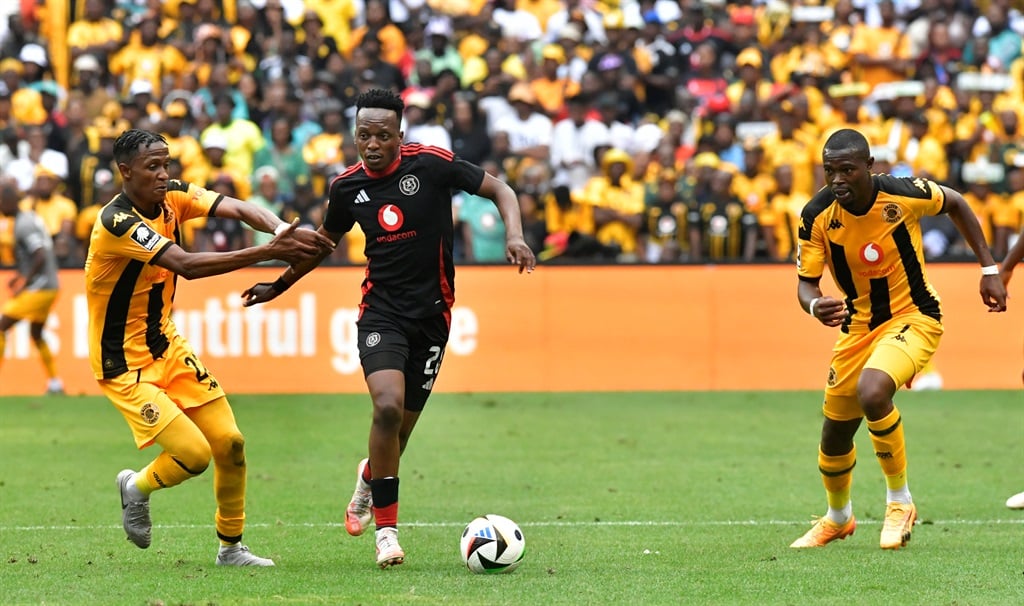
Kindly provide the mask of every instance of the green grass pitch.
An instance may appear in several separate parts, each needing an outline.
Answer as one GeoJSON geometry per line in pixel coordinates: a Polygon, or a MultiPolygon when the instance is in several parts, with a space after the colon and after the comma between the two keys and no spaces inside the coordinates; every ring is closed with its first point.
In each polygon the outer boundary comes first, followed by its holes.
{"type": "Polygon", "coordinates": [[[900,393],[908,443],[910,483],[921,517],[908,547],[894,552],[877,548],[885,486],[864,427],[858,435],[859,464],[854,475],[853,504],[860,523],[856,535],[818,550],[792,550],[787,547],[826,506],[816,461],[821,393],[435,394],[402,461],[401,538],[408,561],[384,572],[375,568],[372,536],[347,537],[342,523],[357,461],[365,452],[370,409],[366,396],[236,396],[231,399],[247,442],[249,468],[247,545],[278,563],[275,569],[222,569],[214,566],[212,472],[153,497],[153,547],[139,551],[122,534],[114,475],[124,467],[141,467],[156,451],[136,451],[122,418],[100,397],[0,399],[0,604],[143,605],[335,605],[825,604],[1018,605],[1024,603],[1024,512],[1005,509],[1005,498],[1024,489],[1024,402],[1020,391],[900,393]],[[458,558],[459,535],[469,519],[494,512],[518,521],[528,541],[525,562],[511,575],[472,575],[458,558]]]}

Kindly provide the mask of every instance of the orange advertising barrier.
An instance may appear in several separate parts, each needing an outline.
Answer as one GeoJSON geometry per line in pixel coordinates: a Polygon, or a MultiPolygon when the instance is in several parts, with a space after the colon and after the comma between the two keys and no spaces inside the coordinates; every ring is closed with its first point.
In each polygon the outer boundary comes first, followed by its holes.
{"type": "MultiPolygon", "coordinates": [[[[791,266],[706,266],[540,267],[530,276],[508,267],[459,267],[451,338],[436,389],[445,392],[703,390],[778,390],[823,388],[835,330],[821,326],[800,309],[796,297],[797,274],[791,266]]],[[[274,280],[280,269],[255,267],[228,275],[179,283],[174,320],[212,372],[230,393],[363,393],[364,385],[358,360],[355,325],[362,268],[320,268],[272,303],[244,310],[239,294],[254,282],[274,280]]],[[[988,314],[978,295],[979,268],[972,264],[931,265],[928,273],[943,299],[946,333],[935,360],[948,389],[1019,388],[1021,383],[1024,300],[1011,299],[1009,313],[988,314]]],[[[62,290],[48,329],[69,394],[99,394],[89,368],[86,306],[81,271],[62,271],[62,290]]],[[[9,333],[4,362],[0,370],[0,395],[39,394],[45,390],[45,378],[23,322],[9,333]]],[[[830,281],[823,290],[837,294],[830,281]]],[[[0,271],[2,284],[11,276],[0,271]]]]}

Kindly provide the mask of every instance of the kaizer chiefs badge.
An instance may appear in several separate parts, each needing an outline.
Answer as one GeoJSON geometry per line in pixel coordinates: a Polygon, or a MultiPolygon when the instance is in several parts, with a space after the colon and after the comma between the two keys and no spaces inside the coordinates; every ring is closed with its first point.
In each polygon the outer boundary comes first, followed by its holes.
{"type": "Polygon", "coordinates": [[[897,204],[889,203],[882,208],[882,215],[885,222],[892,224],[898,223],[902,217],[902,210],[897,204]]]}
{"type": "Polygon", "coordinates": [[[420,185],[418,178],[413,175],[404,175],[399,182],[399,188],[402,193],[407,196],[411,196],[418,192],[420,185]]]}
{"type": "Polygon", "coordinates": [[[837,374],[834,368],[830,367],[828,372],[827,385],[830,387],[834,387],[837,382],[837,374]]]}
{"type": "Polygon", "coordinates": [[[140,414],[144,422],[150,425],[155,425],[160,417],[160,413],[159,409],[155,403],[145,403],[140,410],[140,414]]]}

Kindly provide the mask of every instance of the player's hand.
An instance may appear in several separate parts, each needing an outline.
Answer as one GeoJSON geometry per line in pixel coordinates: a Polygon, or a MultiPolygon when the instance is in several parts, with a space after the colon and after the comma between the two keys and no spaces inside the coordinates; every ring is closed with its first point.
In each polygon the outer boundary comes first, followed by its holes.
{"type": "Polygon", "coordinates": [[[839,326],[849,317],[850,313],[843,301],[830,296],[821,296],[817,301],[813,309],[814,315],[822,324],[832,327],[839,326]]]}
{"type": "MultiPolygon", "coordinates": [[[[305,228],[297,228],[293,233],[293,237],[298,241],[307,244],[317,246],[321,252],[331,253],[336,247],[335,242],[328,237],[316,230],[305,228]]],[[[295,219],[296,224],[299,219],[295,219]]]]}
{"type": "Polygon", "coordinates": [[[1013,273],[1013,269],[1000,268],[1001,269],[999,274],[1005,289],[1012,278],[1013,273]]]}
{"type": "Polygon", "coordinates": [[[307,229],[299,230],[297,217],[288,227],[275,236],[267,245],[272,258],[294,265],[320,255],[333,249],[333,242],[330,248],[322,246],[320,240],[324,236],[307,229]]]}
{"type": "Polygon", "coordinates": [[[1006,302],[1007,296],[1005,285],[1001,276],[993,275],[987,275],[981,277],[980,292],[984,303],[988,308],[988,312],[1004,312],[1007,308],[1006,302]]]}
{"type": "Polygon", "coordinates": [[[506,245],[506,258],[510,264],[518,265],[520,274],[525,270],[528,273],[532,273],[536,265],[536,258],[534,253],[521,237],[508,239],[506,245]]]}
{"type": "Polygon", "coordinates": [[[241,295],[243,299],[243,306],[247,307],[272,300],[277,297],[280,293],[273,287],[273,283],[267,282],[260,282],[245,290],[241,295]]]}

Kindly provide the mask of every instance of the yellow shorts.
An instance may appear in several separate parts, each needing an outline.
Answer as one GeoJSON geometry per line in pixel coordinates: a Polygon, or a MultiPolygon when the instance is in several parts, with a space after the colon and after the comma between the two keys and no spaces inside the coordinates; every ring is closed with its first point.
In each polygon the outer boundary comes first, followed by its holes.
{"type": "Polygon", "coordinates": [[[161,358],[141,369],[130,371],[113,378],[98,381],[101,390],[121,413],[127,422],[140,449],[150,445],[163,428],[186,409],[198,407],[225,396],[224,391],[195,355],[183,337],[178,335],[171,339],[169,347],[161,358]]]}
{"type": "Polygon", "coordinates": [[[827,418],[840,421],[862,418],[863,413],[857,397],[857,386],[861,371],[865,368],[881,370],[890,376],[898,388],[906,384],[923,369],[936,351],[943,333],[943,326],[936,319],[920,314],[909,314],[894,318],[869,333],[842,335],[835,345],[826,386],[823,410],[827,418]]]}
{"type": "Polygon", "coordinates": [[[56,300],[58,290],[47,290],[23,291],[5,303],[0,314],[18,320],[27,320],[32,323],[41,324],[45,323],[56,300]]]}

